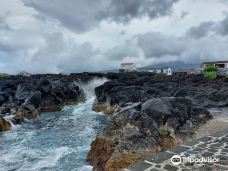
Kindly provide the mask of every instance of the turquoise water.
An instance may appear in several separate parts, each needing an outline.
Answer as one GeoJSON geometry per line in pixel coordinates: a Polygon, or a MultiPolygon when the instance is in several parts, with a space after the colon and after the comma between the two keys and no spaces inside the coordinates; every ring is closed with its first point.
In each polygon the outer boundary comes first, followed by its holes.
{"type": "Polygon", "coordinates": [[[88,171],[93,169],[88,165],[85,160],[90,147],[91,142],[95,139],[96,135],[107,123],[107,117],[100,113],[92,112],[92,106],[94,98],[90,97],[85,103],[82,103],[75,106],[67,106],[61,112],[45,113],[38,118],[34,120],[27,121],[21,125],[13,127],[11,131],[0,133],[0,170],[9,171],[75,171],[88,171]]]}

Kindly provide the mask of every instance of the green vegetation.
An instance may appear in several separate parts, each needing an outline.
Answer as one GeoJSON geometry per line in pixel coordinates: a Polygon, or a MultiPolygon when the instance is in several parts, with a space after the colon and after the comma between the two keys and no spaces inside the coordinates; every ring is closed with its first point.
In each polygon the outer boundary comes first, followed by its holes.
{"type": "Polygon", "coordinates": [[[205,67],[204,72],[217,72],[218,71],[218,67],[217,67],[213,65],[207,65],[209,66],[205,67]]]}
{"type": "Polygon", "coordinates": [[[10,75],[5,73],[0,73],[0,77],[5,77],[10,75]]]}
{"type": "Polygon", "coordinates": [[[217,78],[217,72],[204,72],[204,76],[209,79],[213,79],[217,78]]]}
{"type": "Polygon", "coordinates": [[[213,79],[217,78],[218,67],[217,67],[213,65],[208,65],[210,66],[205,67],[203,72],[205,77],[209,79],[213,79]]]}

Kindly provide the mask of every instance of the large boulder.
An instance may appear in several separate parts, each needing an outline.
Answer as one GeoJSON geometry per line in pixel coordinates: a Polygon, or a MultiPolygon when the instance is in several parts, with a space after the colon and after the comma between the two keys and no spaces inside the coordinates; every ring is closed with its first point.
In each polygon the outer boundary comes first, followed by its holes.
{"type": "Polygon", "coordinates": [[[41,112],[51,112],[60,111],[62,109],[63,105],[62,99],[60,99],[54,92],[50,94],[45,96],[42,98],[42,102],[40,103],[39,108],[41,112]]]}
{"type": "Polygon", "coordinates": [[[166,146],[166,148],[175,146],[174,140],[172,140],[169,134],[161,135],[156,120],[151,117],[145,113],[136,110],[134,104],[133,107],[123,110],[115,115],[109,125],[97,136],[95,141],[91,145],[91,149],[87,156],[87,160],[90,164],[94,166],[94,170],[107,170],[114,171],[118,170],[138,161],[142,160],[150,155],[154,154],[164,148],[164,143],[166,146]]]}
{"type": "MultiPolygon", "coordinates": [[[[176,97],[178,98],[172,97],[163,97],[161,98],[157,98],[149,100],[142,104],[142,106],[141,111],[148,114],[148,115],[156,120],[159,125],[163,125],[166,124],[169,118],[173,118],[176,122],[177,121],[176,125],[174,129],[175,129],[179,126],[181,126],[186,123],[187,119],[191,119],[192,115],[193,106],[192,99],[184,97],[176,97]]],[[[207,115],[206,111],[202,114],[207,115]]]]}
{"type": "Polygon", "coordinates": [[[156,118],[164,117],[169,116],[169,117],[174,115],[173,111],[174,109],[172,103],[170,102],[174,100],[174,98],[173,97],[170,97],[166,98],[157,98],[149,100],[142,104],[142,112],[144,112],[151,116],[151,117],[156,118]]]}
{"type": "Polygon", "coordinates": [[[111,170],[115,171],[125,167],[132,163],[139,161],[150,153],[156,151],[156,147],[158,143],[158,131],[157,126],[153,119],[148,116],[147,114],[130,109],[129,111],[123,111],[114,117],[111,123],[105,128],[101,134],[97,136],[96,140],[91,144],[91,149],[87,157],[87,161],[92,165],[93,165],[95,170],[111,170]]]}
{"type": "MultiPolygon", "coordinates": [[[[66,99],[65,98],[65,103],[68,104],[74,104],[78,102],[79,100],[79,98],[82,93],[78,85],[77,85],[73,82],[71,83],[65,83],[63,87],[63,90],[62,90],[66,99]]],[[[80,99],[83,100],[85,99],[80,99]]]]}

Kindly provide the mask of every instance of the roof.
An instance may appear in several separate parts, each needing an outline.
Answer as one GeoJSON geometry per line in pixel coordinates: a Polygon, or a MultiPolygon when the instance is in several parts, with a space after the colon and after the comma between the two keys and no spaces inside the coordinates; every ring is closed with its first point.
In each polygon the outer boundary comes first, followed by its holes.
{"type": "Polygon", "coordinates": [[[203,64],[209,64],[222,63],[228,63],[228,59],[227,61],[216,61],[206,62],[201,63],[203,64]]]}

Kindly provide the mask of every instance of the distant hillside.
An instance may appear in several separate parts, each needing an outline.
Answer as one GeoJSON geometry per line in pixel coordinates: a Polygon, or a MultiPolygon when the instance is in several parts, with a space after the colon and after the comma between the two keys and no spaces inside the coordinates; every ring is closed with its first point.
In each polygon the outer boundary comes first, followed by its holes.
{"type": "Polygon", "coordinates": [[[201,67],[201,64],[186,64],[182,62],[179,61],[177,62],[164,63],[160,64],[147,66],[146,67],[142,67],[139,69],[145,69],[153,67],[151,68],[157,68],[170,67],[172,70],[174,72],[181,69],[196,69],[201,67]]]}
{"type": "Polygon", "coordinates": [[[98,71],[100,73],[118,73],[119,71],[118,67],[117,69],[112,69],[108,70],[98,71]]]}

